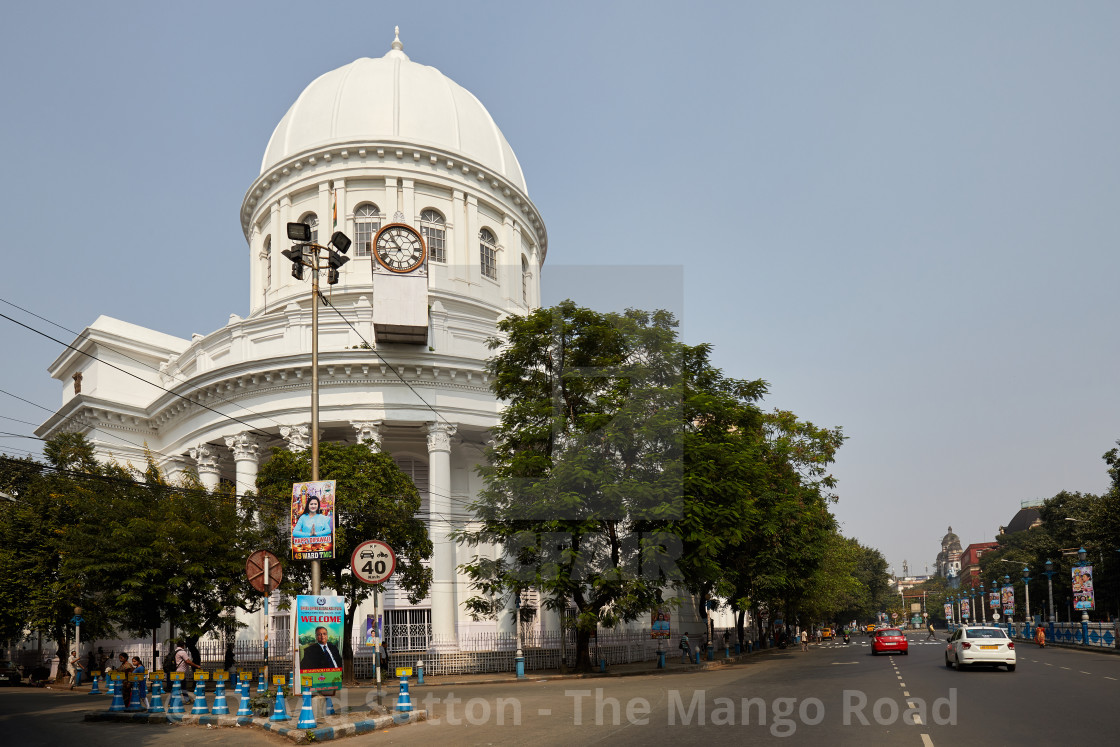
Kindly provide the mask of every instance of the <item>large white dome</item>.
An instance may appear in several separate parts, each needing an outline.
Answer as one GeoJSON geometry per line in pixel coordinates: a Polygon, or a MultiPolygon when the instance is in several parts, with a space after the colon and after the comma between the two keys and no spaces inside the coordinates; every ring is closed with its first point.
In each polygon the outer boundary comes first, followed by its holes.
{"type": "Polygon", "coordinates": [[[527,195],[526,182],[515,154],[485,107],[476,97],[435,68],[411,62],[397,39],[388,53],[379,59],[363,58],[318,77],[301,94],[274,130],[262,160],[261,174],[273,166],[304,151],[353,142],[386,141],[433,148],[456,153],[505,178],[527,195]]]}

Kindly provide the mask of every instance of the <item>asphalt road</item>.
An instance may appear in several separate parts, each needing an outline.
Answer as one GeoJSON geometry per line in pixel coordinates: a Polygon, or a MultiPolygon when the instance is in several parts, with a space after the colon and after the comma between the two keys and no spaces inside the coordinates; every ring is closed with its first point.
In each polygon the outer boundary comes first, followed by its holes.
{"type": "MultiPolygon", "coordinates": [[[[703,745],[742,741],[818,745],[1010,745],[1114,743],[1120,705],[1120,656],[1019,644],[1017,671],[981,669],[960,672],[944,667],[944,641],[925,643],[919,635],[913,637],[909,655],[871,656],[866,638],[813,648],[809,653],[789,650],[761,655],[738,667],[685,674],[436,687],[413,687],[413,704],[430,709],[433,721],[346,740],[346,744],[411,745],[643,745],[703,745]]],[[[0,725],[7,743],[25,745],[70,743],[167,745],[213,743],[240,745],[287,744],[260,731],[80,722],[81,714],[92,706],[104,708],[106,699],[13,687],[0,691],[0,725]]]]}

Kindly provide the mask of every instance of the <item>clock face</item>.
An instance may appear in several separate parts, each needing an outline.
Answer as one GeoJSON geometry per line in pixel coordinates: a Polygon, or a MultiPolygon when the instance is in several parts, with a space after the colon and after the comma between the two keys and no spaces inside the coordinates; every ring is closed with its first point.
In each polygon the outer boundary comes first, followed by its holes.
{"type": "Polygon", "coordinates": [[[399,223],[390,223],[381,228],[376,235],[374,253],[379,263],[388,270],[398,273],[407,273],[421,266],[426,258],[426,248],[421,234],[407,224],[399,223]]]}

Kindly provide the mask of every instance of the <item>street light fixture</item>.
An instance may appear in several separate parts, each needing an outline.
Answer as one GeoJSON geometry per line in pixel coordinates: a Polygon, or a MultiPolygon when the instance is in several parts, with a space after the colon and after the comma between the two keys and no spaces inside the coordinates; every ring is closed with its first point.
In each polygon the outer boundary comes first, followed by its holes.
{"type": "MultiPolygon", "coordinates": [[[[319,286],[319,270],[327,269],[328,285],[338,283],[338,269],[350,259],[344,255],[351,245],[351,240],[342,232],[334,232],[329,243],[335,249],[312,242],[311,226],[303,222],[287,224],[287,237],[298,243],[281,253],[293,262],[292,277],[302,280],[305,267],[311,269],[312,293],[311,303],[312,313],[312,349],[311,456],[312,466],[311,482],[319,481],[319,387],[318,364],[318,307],[320,295],[319,286]],[[327,263],[322,263],[324,256],[327,263]]],[[[320,595],[321,585],[320,559],[312,560],[311,573],[312,595],[320,595]]]]}
{"type": "MultiPolygon", "coordinates": [[[[1027,621],[1028,629],[1031,621],[1029,595],[1029,581],[1031,580],[1029,567],[1024,566],[1022,570],[1022,579],[1024,584],[1025,600],[1025,616],[1027,621]]],[[[1029,636],[1029,629],[1028,630],[1028,638],[1029,636]]]]}

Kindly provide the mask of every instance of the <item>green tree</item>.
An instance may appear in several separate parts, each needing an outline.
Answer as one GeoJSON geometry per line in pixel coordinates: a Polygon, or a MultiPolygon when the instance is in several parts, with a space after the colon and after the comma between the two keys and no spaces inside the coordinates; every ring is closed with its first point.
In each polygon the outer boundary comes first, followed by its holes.
{"type": "Polygon", "coordinates": [[[462,566],[480,593],[468,603],[474,613],[493,614],[499,601],[522,588],[535,587],[542,591],[544,606],[561,610],[569,601],[576,606],[577,669],[590,669],[588,642],[595,629],[639,618],[659,603],[664,589],[681,579],[675,561],[681,551],[668,529],[683,513],[682,481],[681,348],[675,333],[676,322],[668,312],[606,314],[579,307],[568,300],[554,308],[537,310],[524,317],[507,317],[498,324],[503,339],[490,342],[496,353],[489,361],[493,391],[506,405],[485,465],[479,469],[486,485],[472,506],[479,524],[456,535],[464,544],[501,547],[506,561],[498,566],[478,556],[462,566]]]}
{"type": "MultiPolygon", "coordinates": [[[[398,559],[393,582],[407,592],[412,603],[418,603],[428,592],[432,577],[431,570],[421,563],[432,556],[432,545],[425,523],[417,517],[420,506],[420,496],[410,478],[402,472],[389,455],[372,451],[367,445],[320,443],[319,479],[337,481],[335,558],[321,561],[321,583],[346,599],[347,609],[352,610],[374,593],[374,587],[355,580],[349,570],[351,554],[357,545],[368,540],[377,539],[388,542],[398,559]]],[[[260,470],[257,481],[260,497],[259,506],[265,547],[281,557],[289,557],[291,492],[293,483],[311,481],[310,454],[274,449],[271,458],[260,470]]],[[[284,566],[283,591],[289,595],[310,594],[310,561],[287,561],[284,566]]],[[[352,637],[354,614],[345,616],[343,650],[343,681],[353,682],[353,656],[352,637]]]]}

